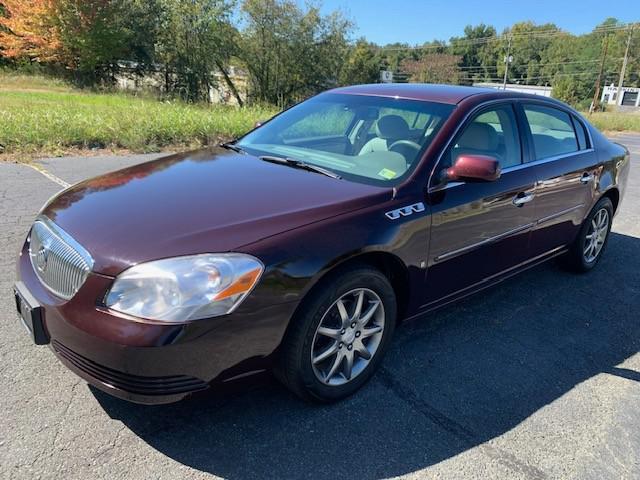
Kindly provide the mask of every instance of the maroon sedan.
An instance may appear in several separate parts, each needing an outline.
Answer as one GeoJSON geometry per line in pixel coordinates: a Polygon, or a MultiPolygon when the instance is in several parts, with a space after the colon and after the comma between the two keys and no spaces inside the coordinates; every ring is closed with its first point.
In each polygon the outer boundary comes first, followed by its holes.
{"type": "Polygon", "coordinates": [[[573,271],[587,272],[597,264],[606,246],[612,220],[623,196],[630,165],[628,150],[607,140],[575,111],[554,100],[510,92],[460,87],[392,84],[341,88],[322,94],[289,109],[235,142],[214,148],[152,161],[74,185],[46,204],[33,225],[19,257],[15,304],[36,344],[49,344],[59,360],[93,385],[120,398],[143,403],[167,403],[269,368],[295,393],[306,399],[333,401],[353,393],[373,375],[389,345],[398,320],[417,317],[556,256],[573,271]]]}

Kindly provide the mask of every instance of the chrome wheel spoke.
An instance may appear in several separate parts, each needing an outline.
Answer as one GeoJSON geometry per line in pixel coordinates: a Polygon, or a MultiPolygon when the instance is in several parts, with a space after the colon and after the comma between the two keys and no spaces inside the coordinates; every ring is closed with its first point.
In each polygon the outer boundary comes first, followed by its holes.
{"type": "Polygon", "coordinates": [[[598,257],[603,247],[607,237],[609,228],[609,214],[606,209],[602,208],[596,214],[593,218],[587,235],[585,235],[585,244],[583,251],[584,259],[589,263],[594,262],[598,257]]]}
{"type": "Polygon", "coordinates": [[[342,326],[345,327],[349,322],[349,316],[346,309],[345,305],[342,299],[341,299],[336,302],[336,307],[339,313],[342,322],[342,326]]]}
{"type": "Polygon", "coordinates": [[[367,348],[362,342],[358,342],[358,344],[355,348],[355,352],[362,358],[366,360],[368,360],[372,358],[371,354],[367,348]]]}
{"type": "Polygon", "coordinates": [[[324,314],[316,330],[311,346],[311,366],[318,380],[327,385],[335,386],[345,384],[363,372],[372,360],[381,344],[385,323],[385,311],[384,306],[378,294],[372,290],[365,288],[359,288],[346,293],[336,300],[324,314]]]}
{"type": "Polygon", "coordinates": [[[365,339],[370,337],[383,331],[381,326],[374,326],[374,327],[367,329],[363,329],[362,332],[362,336],[361,338],[365,339]]]}
{"type": "Polygon", "coordinates": [[[345,356],[345,364],[343,373],[344,377],[348,380],[350,380],[352,375],[354,362],[354,356],[353,352],[348,352],[345,356]]]}
{"type": "Polygon", "coordinates": [[[328,383],[331,379],[337,372],[341,365],[344,358],[344,354],[338,353],[335,360],[330,369],[327,373],[324,381],[328,383]]]}
{"type": "Polygon", "coordinates": [[[360,318],[364,301],[364,291],[360,291],[357,295],[356,305],[355,308],[354,313],[352,319],[356,320],[360,318]]]}
{"type": "Polygon", "coordinates": [[[380,302],[372,302],[369,308],[361,318],[359,318],[359,323],[361,327],[365,327],[369,322],[376,312],[380,304],[380,302]]]}
{"type": "Polygon", "coordinates": [[[335,329],[320,326],[317,331],[320,335],[338,340],[341,338],[341,332],[339,329],[335,329]]]}
{"type": "Polygon", "coordinates": [[[314,365],[321,363],[336,354],[339,350],[338,346],[338,342],[336,341],[329,347],[321,353],[318,356],[314,357],[312,361],[314,365]]]}

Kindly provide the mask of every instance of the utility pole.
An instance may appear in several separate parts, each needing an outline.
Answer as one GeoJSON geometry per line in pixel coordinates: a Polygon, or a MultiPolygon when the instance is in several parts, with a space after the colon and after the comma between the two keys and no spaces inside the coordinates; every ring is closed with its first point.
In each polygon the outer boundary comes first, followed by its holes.
{"type": "Polygon", "coordinates": [[[505,64],[505,70],[503,82],[503,90],[506,90],[507,81],[509,68],[510,63],[513,61],[513,57],[511,55],[511,49],[512,37],[513,36],[509,35],[508,40],[508,44],[507,53],[504,60],[505,64]]]}
{"type": "Polygon", "coordinates": [[[617,91],[617,96],[616,103],[621,106],[624,95],[622,91],[626,69],[628,60],[628,56],[631,42],[633,33],[633,29],[634,25],[632,23],[629,27],[629,32],[626,45],[625,53],[621,70],[617,91]]]}
{"type": "Polygon", "coordinates": [[[593,113],[596,109],[596,107],[599,103],[601,84],[602,77],[605,63],[608,49],[609,35],[605,33],[604,47],[599,71],[595,87],[595,92],[593,100],[590,108],[589,113],[593,113]]]}

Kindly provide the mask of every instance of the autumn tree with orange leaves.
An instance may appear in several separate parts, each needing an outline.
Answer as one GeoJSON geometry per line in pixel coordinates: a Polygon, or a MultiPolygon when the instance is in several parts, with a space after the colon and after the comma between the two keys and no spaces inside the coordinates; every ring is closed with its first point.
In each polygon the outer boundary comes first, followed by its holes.
{"type": "Polygon", "coordinates": [[[58,61],[61,48],[61,43],[57,28],[53,19],[53,13],[54,5],[52,0],[2,0],[4,15],[0,17],[0,50],[2,55],[8,58],[15,59],[27,58],[39,62],[47,62],[58,61]]]}

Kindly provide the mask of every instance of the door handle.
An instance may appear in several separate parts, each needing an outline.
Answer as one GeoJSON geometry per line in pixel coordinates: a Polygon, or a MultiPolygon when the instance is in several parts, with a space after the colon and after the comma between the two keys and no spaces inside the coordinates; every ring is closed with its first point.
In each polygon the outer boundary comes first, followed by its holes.
{"type": "Polygon", "coordinates": [[[587,184],[591,182],[594,178],[594,175],[587,172],[585,172],[580,179],[580,182],[583,184],[587,184]]]}
{"type": "Polygon", "coordinates": [[[526,192],[521,192],[516,195],[513,199],[512,203],[517,207],[521,207],[528,203],[534,199],[534,193],[526,192]]]}

